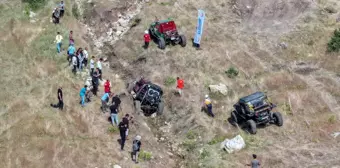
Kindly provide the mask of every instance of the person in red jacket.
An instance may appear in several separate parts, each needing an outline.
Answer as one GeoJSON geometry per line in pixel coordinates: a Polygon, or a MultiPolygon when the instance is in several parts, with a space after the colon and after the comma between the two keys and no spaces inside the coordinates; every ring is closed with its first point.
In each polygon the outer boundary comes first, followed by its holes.
{"type": "Polygon", "coordinates": [[[148,48],[150,40],[151,40],[149,33],[149,32],[147,29],[144,34],[144,43],[145,41],[144,48],[147,49],[148,48]]]}
{"type": "Polygon", "coordinates": [[[182,91],[184,87],[184,82],[182,78],[181,80],[178,76],[177,79],[177,85],[176,89],[180,97],[182,95],[182,91]]]}
{"type": "Polygon", "coordinates": [[[107,80],[104,84],[104,91],[105,93],[109,93],[110,91],[111,85],[109,80],[107,80]]]}

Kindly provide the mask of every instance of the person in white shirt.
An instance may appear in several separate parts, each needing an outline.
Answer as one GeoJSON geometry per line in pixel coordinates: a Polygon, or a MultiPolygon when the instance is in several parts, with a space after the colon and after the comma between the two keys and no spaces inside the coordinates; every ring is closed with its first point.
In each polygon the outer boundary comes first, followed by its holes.
{"type": "Polygon", "coordinates": [[[57,52],[60,53],[61,51],[62,42],[63,38],[60,34],[60,32],[57,32],[57,35],[55,40],[57,47],[57,52]]]}
{"type": "Polygon", "coordinates": [[[88,61],[88,50],[87,52],[88,48],[86,46],[85,49],[83,51],[84,58],[83,62],[85,67],[87,67],[88,61]]]}
{"type": "Polygon", "coordinates": [[[77,59],[75,55],[73,55],[72,60],[73,69],[72,70],[73,73],[76,74],[77,64],[77,59]]]}
{"type": "Polygon", "coordinates": [[[94,71],[95,63],[95,56],[92,56],[91,60],[90,61],[90,75],[92,76],[94,71]]]}
{"type": "Polygon", "coordinates": [[[97,62],[97,68],[99,69],[99,73],[100,75],[99,79],[102,80],[102,63],[103,59],[101,57],[97,62]]]}

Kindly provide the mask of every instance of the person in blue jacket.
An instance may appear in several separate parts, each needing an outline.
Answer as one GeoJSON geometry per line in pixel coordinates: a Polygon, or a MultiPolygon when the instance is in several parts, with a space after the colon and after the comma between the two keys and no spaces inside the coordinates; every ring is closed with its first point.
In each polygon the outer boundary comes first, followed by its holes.
{"type": "Polygon", "coordinates": [[[80,91],[81,105],[83,108],[85,105],[85,97],[87,90],[87,85],[85,85],[80,91]]]}

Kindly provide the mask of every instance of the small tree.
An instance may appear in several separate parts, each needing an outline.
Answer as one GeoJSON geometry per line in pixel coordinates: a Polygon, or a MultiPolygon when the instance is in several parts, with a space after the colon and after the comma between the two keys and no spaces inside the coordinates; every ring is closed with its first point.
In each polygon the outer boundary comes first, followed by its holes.
{"type": "Polygon", "coordinates": [[[239,73],[237,69],[233,67],[231,67],[226,71],[225,72],[229,78],[236,78],[234,77],[238,76],[239,73]]]}
{"type": "Polygon", "coordinates": [[[336,29],[334,32],[333,36],[329,42],[328,43],[328,51],[331,52],[339,52],[340,48],[340,29],[336,29]]]}

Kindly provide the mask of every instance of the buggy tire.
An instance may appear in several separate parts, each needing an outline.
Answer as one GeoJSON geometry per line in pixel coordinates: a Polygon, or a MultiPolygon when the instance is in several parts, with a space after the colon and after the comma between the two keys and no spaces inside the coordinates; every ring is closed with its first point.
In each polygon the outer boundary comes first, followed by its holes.
{"type": "Polygon", "coordinates": [[[135,112],[138,114],[140,114],[140,112],[142,112],[141,106],[141,102],[137,100],[134,101],[135,108],[135,112]]]}
{"type": "Polygon", "coordinates": [[[278,126],[282,126],[283,125],[283,121],[281,113],[277,112],[274,112],[272,116],[275,124],[278,126]]]}
{"type": "Polygon", "coordinates": [[[235,111],[232,111],[231,114],[231,123],[233,126],[237,126],[238,122],[237,115],[236,117],[235,111]]]}
{"type": "Polygon", "coordinates": [[[247,131],[251,134],[256,134],[256,130],[257,132],[256,127],[256,123],[252,120],[248,120],[247,123],[247,131]]]}
{"type": "Polygon", "coordinates": [[[179,44],[183,47],[187,46],[186,45],[186,37],[184,35],[180,35],[180,43],[179,44]]]}
{"type": "Polygon", "coordinates": [[[164,48],[165,50],[165,44],[166,46],[164,38],[159,38],[158,41],[158,47],[163,50],[164,48]]]}
{"type": "Polygon", "coordinates": [[[157,115],[162,115],[163,113],[164,107],[164,103],[162,100],[158,105],[157,111],[157,115]]]}

